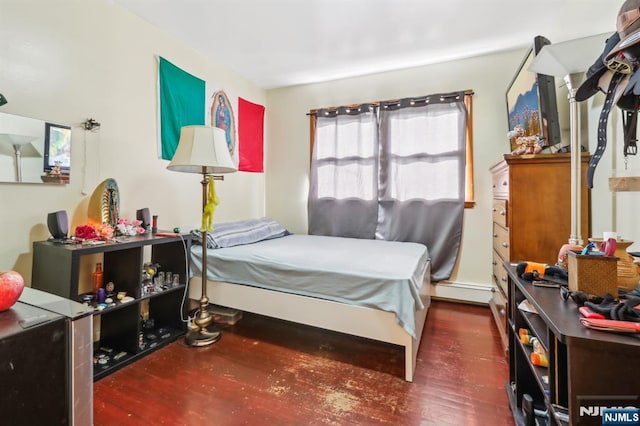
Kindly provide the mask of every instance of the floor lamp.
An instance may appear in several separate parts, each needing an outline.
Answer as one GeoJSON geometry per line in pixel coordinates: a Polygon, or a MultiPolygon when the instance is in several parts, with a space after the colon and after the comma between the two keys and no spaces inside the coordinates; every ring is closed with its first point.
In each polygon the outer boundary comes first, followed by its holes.
{"type": "Polygon", "coordinates": [[[585,72],[601,52],[602,48],[609,33],[608,33],[544,46],[536,56],[529,67],[529,71],[544,75],[548,75],[563,79],[568,89],[568,94],[570,118],[571,185],[571,229],[568,244],[577,248],[583,244],[581,232],[581,191],[582,187],[581,164],[580,126],[579,109],[575,97],[576,92],[584,77],[585,72]]]}
{"type": "Polygon", "coordinates": [[[202,265],[200,309],[193,322],[193,326],[187,333],[185,341],[188,346],[205,346],[214,343],[220,339],[221,331],[212,325],[213,318],[208,310],[209,300],[207,296],[207,233],[213,230],[206,225],[205,215],[212,222],[213,211],[208,208],[216,203],[209,194],[215,193],[210,185],[214,185],[214,180],[224,180],[220,174],[237,172],[229,153],[224,130],[215,127],[203,126],[182,126],[178,147],[167,169],[174,171],[201,174],[203,221],[201,230],[202,236],[202,265]]]}

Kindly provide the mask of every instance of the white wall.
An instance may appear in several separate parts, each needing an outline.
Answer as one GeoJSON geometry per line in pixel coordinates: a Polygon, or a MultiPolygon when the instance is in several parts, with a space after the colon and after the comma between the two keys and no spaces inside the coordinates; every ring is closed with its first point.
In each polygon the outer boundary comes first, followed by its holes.
{"type": "MultiPolygon", "coordinates": [[[[285,88],[268,92],[269,129],[266,136],[270,142],[266,154],[268,164],[266,208],[267,215],[287,224],[294,232],[307,232],[306,195],[308,180],[309,138],[309,120],[305,113],[315,108],[471,89],[476,93],[473,100],[474,172],[476,207],[465,210],[463,240],[458,265],[450,281],[463,285],[459,289],[468,289],[470,284],[485,289],[491,282],[491,255],[492,251],[491,226],[491,177],[488,169],[509,151],[505,97],[506,88],[527,51],[523,49],[452,62],[324,83],[285,88]]],[[[617,140],[621,126],[618,110],[612,113],[610,136],[612,141],[606,157],[597,168],[595,187],[593,193],[593,235],[597,236],[607,230],[616,230],[627,239],[640,240],[637,216],[631,206],[639,207],[637,193],[618,194],[614,196],[609,192],[607,180],[612,174],[612,157],[617,156],[618,172],[621,164],[621,141],[617,140]],[[617,213],[612,213],[614,200],[617,200],[617,213]]],[[[597,121],[604,96],[599,94],[591,101],[583,104],[591,153],[595,150],[597,121]]],[[[568,120],[567,90],[558,82],[558,94],[561,120],[568,120]]],[[[640,158],[632,158],[636,175],[640,175],[640,158]]],[[[562,121],[563,137],[568,137],[568,123],[562,121]]]]}
{"type": "MultiPolygon", "coordinates": [[[[134,218],[136,209],[146,207],[159,216],[159,227],[167,229],[179,225],[199,223],[201,207],[200,176],[166,171],[167,161],[158,159],[156,145],[157,55],[163,56],[181,68],[226,91],[263,105],[267,102],[265,91],[242,79],[219,63],[212,63],[167,35],[107,0],[0,0],[0,91],[10,100],[0,111],[72,126],[72,182],[65,186],[0,183],[0,222],[2,229],[0,240],[0,270],[18,270],[29,283],[31,275],[32,243],[49,238],[46,222],[46,213],[58,210],[68,210],[72,229],[86,221],[88,200],[93,189],[105,178],[114,178],[120,186],[121,217],[134,218]],[[79,125],[88,118],[95,118],[102,126],[98,133],[86,132],[79,125]]],[[[264,174],[234,173],[216,185],[220,201],[214,220],[220,222],[264,215],[264,174]]]]}

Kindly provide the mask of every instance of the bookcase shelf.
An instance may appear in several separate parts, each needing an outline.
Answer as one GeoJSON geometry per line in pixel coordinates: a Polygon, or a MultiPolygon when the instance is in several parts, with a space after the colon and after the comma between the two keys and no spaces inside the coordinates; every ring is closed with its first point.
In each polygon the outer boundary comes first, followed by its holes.
{"type": "Polygon", "coordinates": [[[186,318],[183,304],[187,281],[189,276],[188,263],[192,237],[188,234],[171,237],[144,234],[119,241],[96,245],[68,244],[49,241],[35,242],[32,275],[32,287],[75,301],[82,301],[84,295],[91,292],[90,279],[92,271],[91,266],[96,262],[103,263],[104,283],[113,282],[115,286],[114,292],[124,292],[134,300],[121,302],[115,298],[112,304],[101,310],[95,309],[93,313],[94,335],[93,353],[94,363],[94,380],[99,379],[149,353],[158,349],[175,340],[185,332],[186,328],[182,318],[186,318]],[[169,271],[179,276],[179,284],[150,293],[143,291],[142,272],[144,263],[159,264],[159,271],[169,271]]]}

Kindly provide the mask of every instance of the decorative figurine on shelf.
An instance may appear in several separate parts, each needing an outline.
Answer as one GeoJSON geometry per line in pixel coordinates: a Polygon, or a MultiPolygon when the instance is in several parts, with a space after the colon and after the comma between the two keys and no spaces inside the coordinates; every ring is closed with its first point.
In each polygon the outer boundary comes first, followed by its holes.
{"type": "Polygon", "coordinates": [[[142,275],[142,281],[141,285],[142,293],[144,294],[148,294],[150,286],[152,285],[152,274],[153,270],[143,268],[142,275]]]}
{"type": "Polygon", "coordinates": [[[62,170],[63,163],[60,161],[55,161],[54,164],[48,172],[45,170],[45,174],[41,175],[41,180],[46,183],[69,183],[70,177],[69,173],[62,170]]]}
{"type": "Polygon", "coordinates": [[[536,154],[541,152],[544,146],[544,139],[538,135],[525,136],[525,130],[520,126],[515,126],[515,128],[508,132],[507,136],[510,141],[514,142],[517,147],[511,153],[515,155],[536,154]]]}
{"type": "Polygon", "coordinates": [[[111,281],[107,283],[105,287],[106,293],[106,297],[111,298],[113,298],[115,294],[115,284],[111,281]]]}
{"type": "Polygon", "coordinates": [[[50,176],[57,176],[61,175],[61,163],[60,161],[56,161],[54,167],[53,166],[49,173],[50,176]]]}
{"type": "Polygon", "coordinates": [[[148,263],[144,263],[142,273],[142,290],[143,294],[148,294],[154,291],[154,277],[157,275],[160,264],[154,263],[146,262],[148,263]]]}
{"type": "Polygon", "coordinates": [[[89,222],[94,223],[106,223],[115,228],[119,214],[119,191],[117,183],[114,179],[108,178],[96,187],[89,200],[88,213],[89,222]]]}

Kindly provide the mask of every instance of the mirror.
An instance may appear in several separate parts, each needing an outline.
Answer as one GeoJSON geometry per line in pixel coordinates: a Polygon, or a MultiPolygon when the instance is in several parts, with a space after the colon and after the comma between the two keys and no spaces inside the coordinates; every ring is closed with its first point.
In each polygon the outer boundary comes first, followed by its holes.
{"type": "Polygon", "coordinates": [[[71,127],[6,113],[0,113],[0,182],[29,183],[51,183],[64,184],[69,183],[71,166],[71,127]]]}

